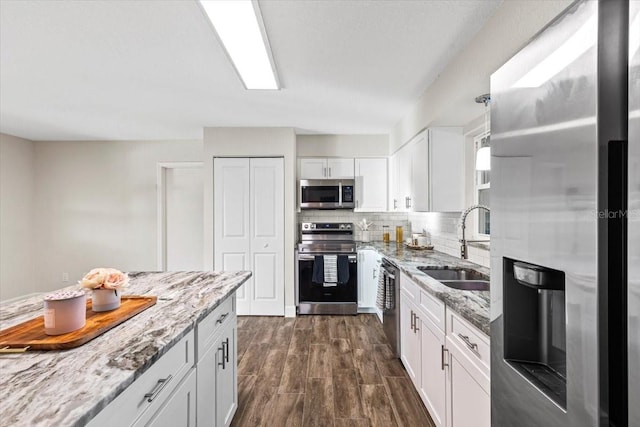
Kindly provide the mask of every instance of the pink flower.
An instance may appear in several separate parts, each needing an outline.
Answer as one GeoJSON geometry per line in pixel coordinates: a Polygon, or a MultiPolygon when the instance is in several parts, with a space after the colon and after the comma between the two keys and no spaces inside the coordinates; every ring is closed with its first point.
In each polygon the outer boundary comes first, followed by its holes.
{"type": "Polygon", "coordinates": [[[129,279],[127,274],[112,268],[96,268],[88,272],[79,283],[83,287],[93,289],[97,289],[101,288],[106,289],[120,289],[127,285],[129,279]]]}

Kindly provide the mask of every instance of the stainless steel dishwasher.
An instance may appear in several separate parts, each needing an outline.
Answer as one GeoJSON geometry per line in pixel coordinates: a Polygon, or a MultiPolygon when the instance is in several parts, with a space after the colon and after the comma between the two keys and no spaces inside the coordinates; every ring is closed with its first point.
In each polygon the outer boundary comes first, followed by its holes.
{"type": "Polygon", "coordinates": [[[383,258],[381,268],[385,287],[390,290],[390,301],[387,301],[386,307],[383,311],[383,330],[396,358],[400,358],[400,288],[399,283],[400,273],[398,267],[385,258],[383,258]]]}

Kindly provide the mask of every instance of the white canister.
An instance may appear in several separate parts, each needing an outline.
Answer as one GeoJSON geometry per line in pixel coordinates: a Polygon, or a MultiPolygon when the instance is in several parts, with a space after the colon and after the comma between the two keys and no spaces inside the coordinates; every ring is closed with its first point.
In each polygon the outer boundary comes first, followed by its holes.
{"type": "Polygon", "coordinates": [[[418,236],[417,239],[417,245],[420,246],[429,246],[430,244],[430,239],[426,236],[418,236]]]}
{"type": "Polygon", "coordinates": [[[370,234],[369,230],[364,230],[362,231],[361,240],[363,242],[369,242],[370,240],[370,234]]]}
{"type": "Polygon", "coordinates": [[[101,288],[97,289],[93,289],[92,294],[92,311],[97,312],[101,312],[113,310],[118,308],[121,304],[121,291],[116,289],[108,289],[101,288]]]}
{"type": "Polygon", "coordinates": [[[86,295],[84,291],[80,290],[73,290],[71,291],[61,291],[45,296],[44,301],[44,322],[45,334],[50,335],[59,335],[71,332],[79,329],[85,326],[86,320],[86,295]]]}

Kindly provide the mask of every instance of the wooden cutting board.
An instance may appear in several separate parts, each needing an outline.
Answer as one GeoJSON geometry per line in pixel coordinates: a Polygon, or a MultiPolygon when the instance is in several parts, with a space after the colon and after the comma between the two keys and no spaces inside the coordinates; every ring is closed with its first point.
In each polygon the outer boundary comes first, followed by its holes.
{"type": "Polygon", "coordinates": [[[93,312],[91,299],[87,300],[86,313],[86,325],[82,328],[65,334],[54,336],[46,335],[44,327],[44,315],[0,331],[0,352],[12,352],[46,350],[60,350],[78,347],[100,335],[156,304],[157,296],[134,296],[130,295],[121,297],[121,306],[115,310],[104,312],[93,312]]]}

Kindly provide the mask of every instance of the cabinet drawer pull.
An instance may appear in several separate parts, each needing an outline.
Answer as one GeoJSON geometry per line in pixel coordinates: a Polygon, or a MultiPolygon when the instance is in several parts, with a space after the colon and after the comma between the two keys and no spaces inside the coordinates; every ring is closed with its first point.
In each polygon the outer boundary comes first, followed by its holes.
{"type": "Polygon", "coordinates": [[[328,174],[330,178],[332,176],[331,167],[329,167],[328,170],[329,170],[329,174],[328,174]]]}
{"type": "Polygon", "coordinates": [[[225,349],[225,359],[226,363],[229,363],[229,339],[228,337],[225,341],[225,342],[223,345],[225,349]]]}
{"type": "Polygon", "coordinates": [[[216,321],[216,324],[222,324],[226,318],[229,314],[229,312],[227,312],[220,316],[219,317],[216,321]]]}
{"type": "Polygon", "coordinates": [[[416,333],[421,329],[418,326],[418,322],[419,318],[415,313],[414,315],[414,333],[416,333]]]}
{"type": "Polygon", "coordinates": [[[151,392],[145,394],[144,396],[147,400],[147,402],[152,402],[163,389],[172,378],[172,375],[170,375],[166,378],[162,378],[158,380],[155,386],[151,391],[151,392]]]}
{"type": "Polygon", "coordinates": [[[398,201],[399,200],[395,199],[393,201],[393,208],[394,210],[398,208],[398,201]]]}
{"type": "Polygon", "coordinates": [[[447,350],[444,345],[441,345],[441,369],[444,370],[446,369],[444,368],[449,366],[449,364],[447,363],[445,363],[445,352],[448,352],[448,348],[447,350]]]}
{"type": "Polygon", "coordinates": [[[411,309],[411,330],[413,331],[415,326],[415,322],[414,317],[415,315],[413,311],[411,309]]]}
{"type": "Polygon", "coordinates": [[[327,167],[323,168],[323,176],[326,177],[327,177],[327,168],[325,168],[327,167]]]}
{"type": "Polygon", "coordinates": [[[460,339],[462,339],[470,350],[479,357],[481,357],[480,353],[478,351],[478,345],[475,343],[471,342],[468,336],[464,335],[463,335],[459,333],[458,335],[460,339]]]}

